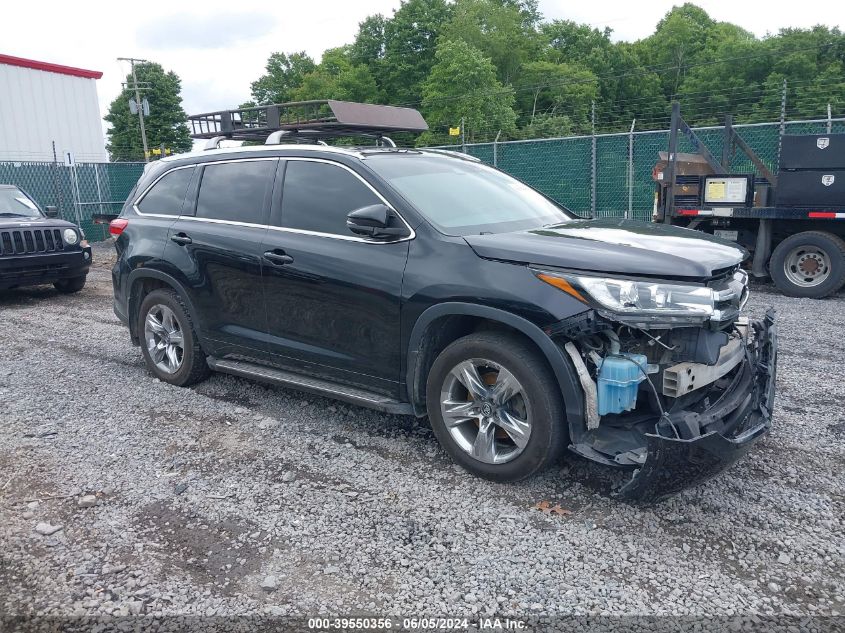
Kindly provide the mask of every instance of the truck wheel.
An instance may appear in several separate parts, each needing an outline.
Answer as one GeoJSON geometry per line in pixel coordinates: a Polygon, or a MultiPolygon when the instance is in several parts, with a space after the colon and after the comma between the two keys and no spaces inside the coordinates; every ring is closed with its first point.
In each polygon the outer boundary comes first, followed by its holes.
{"type": "Polygon", "coordinates": [[[61,293],[67,294],[79,292],[86,285],[86,275],[82,275],[82,276],[66,279],[59,280],[52,285],[61,293]]]}
{"type": "Polygon", "coordinates": [[[836,292],[845,284],[845,241],[831,233],[816,231],[808,231],[793,235],[782,241],[775,249],[770,260],[770,274],[775,284],[785,295],[795,297],[821,298],[836,292]]]}
{"type": "Polygon", "coordinates": [[[540,471],[559,456],[566,438],[565,415],[559,387],[543,357],[527,343],[514,336],[496,332],[483,332],[466,336],[452,343],[435,359],[427,379],[427,411],[435,434],[443,447],[458,464],[473,474],[498,482],[517,481],[540,471]]]}

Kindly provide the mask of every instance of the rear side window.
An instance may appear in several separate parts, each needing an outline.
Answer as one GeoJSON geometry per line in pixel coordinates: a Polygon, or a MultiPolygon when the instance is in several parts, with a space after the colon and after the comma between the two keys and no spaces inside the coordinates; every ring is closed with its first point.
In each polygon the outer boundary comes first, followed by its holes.
{"type": "Polygon", "coordinates": [[[267,195],[270,189],[277,164],[276,160],[244,161],[206,165],[204,169],[197,202],[196,217],[201,218],[260,224],[266,223],[265,214],[267,195]]]}
{"type": "Polygon", "coordinates": [[[349,212],[365,206],[382,202],[360,179],[342,167],[320,162],[290,160],[286,166],[282,205],[281,223],[283,227],[346,236],[352,236],[346,225],[346,217],[349,212]]]}
{"type": "Polygon", "coordinates": [[[186,192],[195,168],[193,167],[173,170],[163,176],[143,197],[137,205],[141,213],[179,216],[181,211],[186,192]]]}

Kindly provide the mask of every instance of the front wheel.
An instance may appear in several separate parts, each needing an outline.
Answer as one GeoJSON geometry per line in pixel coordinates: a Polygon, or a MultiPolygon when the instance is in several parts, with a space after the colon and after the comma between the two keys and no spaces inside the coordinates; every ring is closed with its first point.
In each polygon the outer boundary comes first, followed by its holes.
{"type": "Polygon", "coordinates": [[[56,289],[61,293],[67,294],[74,293],[81,291],[85,285],[87,277],[86,275],[76,277],[67,279],[61,279],[53,284],[56,289]]]}
{"type": "Polygon", "coordinates": [[[517,481],[542,470],[559,456],[566,438],[565,415],[559,387],[544,358],[528,342],[508,333],[482,332],[464,337],[450,344],[436,359],[429,373],[426,390],[428,415],[438,440],[457,463],[474,474],[498,482],[517,481]]]}
{"type": "Polygon", "coordinates": [[[807,231],[790,236],[781,242],[775,249],[770,260],[770,274],[775,284],[785,295],[795,297],[822,298],[839,290],[845,283],[845,241],[833,234],[819,231],[807,231]]]}

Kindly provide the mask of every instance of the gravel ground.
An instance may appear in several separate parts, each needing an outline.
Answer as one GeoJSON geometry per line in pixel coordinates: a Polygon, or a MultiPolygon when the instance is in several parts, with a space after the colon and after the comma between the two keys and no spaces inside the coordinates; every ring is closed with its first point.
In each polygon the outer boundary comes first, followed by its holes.
{"type": "Polygon", "coordinates": [[[845,345],[845,296],[819,301],[783,298],[766,286],[756,288],[750,307],[758,316],[768,304],[778,308],[781,340],[775,429],[747,458],[716,479],[653,507],[633,507],[608,498],[591,465],[572,456],[541,476],[511,486],[474,479],[453,465],[438,445],[426,421],[391,416],[221,374],[187,390],[153,380],[112,311],[108,246],[96,248],[96,264],[82,293],[65,297],[46,287],[0,293],[0,612],[8,615],[181,614],[370,614],[512,616],[572,614],[711,615],[760,614],[845,615],[845,538],[843,480],[845,469],[845,384],[840,378],[845,345]],[[563,513],[546,514],[534,508],[542,500],[562,506],[563,513]]]}

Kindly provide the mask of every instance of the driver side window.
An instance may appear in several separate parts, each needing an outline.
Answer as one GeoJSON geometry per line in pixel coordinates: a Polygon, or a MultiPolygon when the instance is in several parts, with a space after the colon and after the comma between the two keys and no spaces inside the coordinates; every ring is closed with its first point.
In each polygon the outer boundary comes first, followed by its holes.
{"type": "Polygon", "coordinates": [[[377,195],[357,177],[344,168],[330,163],[300,160],[289,160],[286,167],[282,198],[281,227],[349,237],[353,236],[346,224],[347,214],[356,209],[381,202],[377,195]]]}

